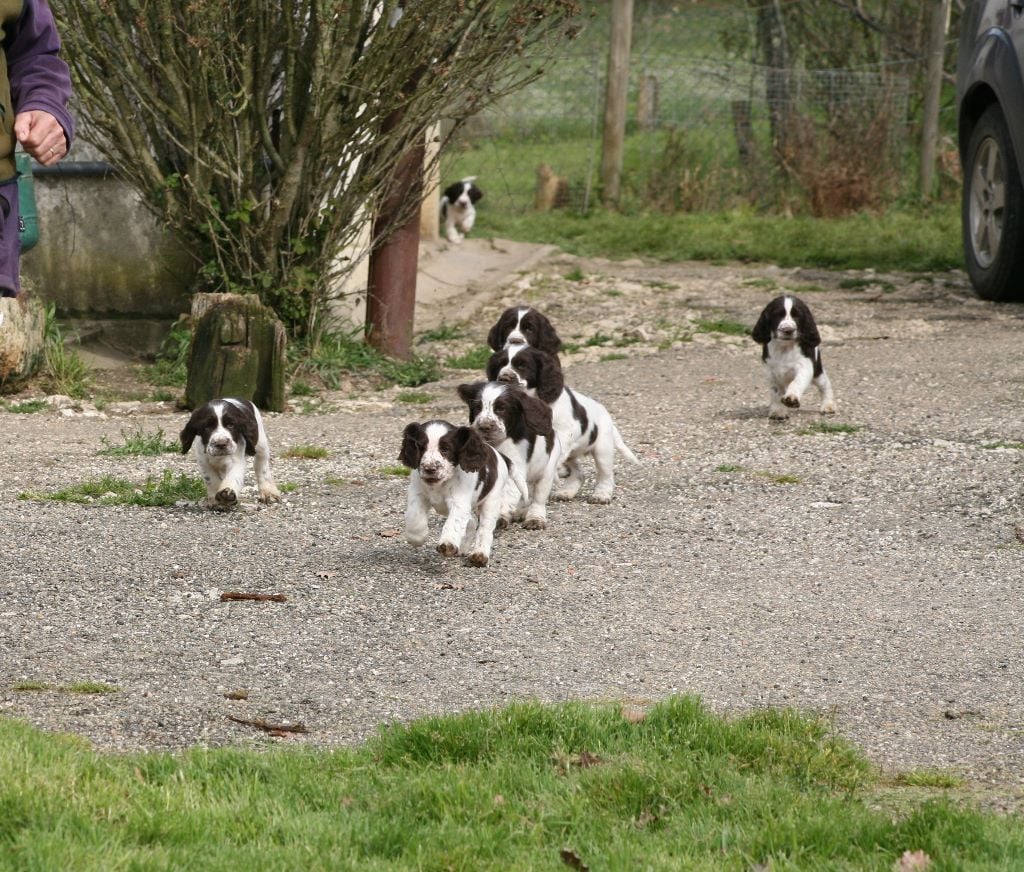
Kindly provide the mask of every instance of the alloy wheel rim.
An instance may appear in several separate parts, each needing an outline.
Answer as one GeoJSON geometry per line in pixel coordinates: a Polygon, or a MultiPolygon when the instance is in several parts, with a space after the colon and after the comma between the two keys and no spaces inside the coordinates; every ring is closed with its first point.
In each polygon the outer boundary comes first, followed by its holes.
{"type": "Polygon", "coordinates": [[[986,269],[993,265],[997,257],[1002,237],[1006,191],[1005,168],[1002,152],[994,138],[988,137],[979,145],[974,163],[969,199],[969,228],[974,257],[980,267],[986,269]]]}

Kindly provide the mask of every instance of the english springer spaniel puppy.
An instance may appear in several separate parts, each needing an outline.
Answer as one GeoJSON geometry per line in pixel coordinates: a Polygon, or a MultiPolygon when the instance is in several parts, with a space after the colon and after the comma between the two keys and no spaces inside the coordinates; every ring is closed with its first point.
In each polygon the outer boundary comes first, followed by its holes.
{"type": "Polygon", "coordinates": [[[562,343],[550,320],[538,310],[527,306],[514,306],[505,310],[490,330],[488,336],[488,344],[492,351],[498,351],[514,345],[529,345],[555,355],[561,350],[562,343]]]}
{"type": "Polygon", "coordinates": [[[225,398],[212,400],[195,409],[180,435],[183,455],[188,453],[193,446],[207,490],[207,507],[226,510],[236,505],[243,486],[246,464],[246,455],[253,456],[255,474],[260,502],[280,502],[281,496],[272,477],[270,466],[270,447],[261,415],[255,405],[247,400],[225,398]]]}
{"type": "Polygon", "coordinates": [[[769,419],[786,420],[790,408],[798,408],[802,396],[813,381],[821,395],[820,413],[826,414],[836,413],[836,405],[830,381],[823,368],[820,352],[820,336],[810,308],[796,296],[782,295],[769,302],[750,333],[754,341],[762,345],[762,359],[770,388],[769,419]]]}
{"type": "Polygon", "coordinates": [[[475,205],[483,196],[483,192],[474,184],[476,176],[470,176],[450,185],[443,191],[440,203],[441,218],[444,223],[446,237],[450,243],[460,243],[472,229],[476,215],[475,205]]]}
{"type": "Polygon", "coordinates": [[[557,464],[561,452],[559,440],[552,427],[551,411],[547,404],[510,385],[489,382],[458,385],[458,394],[468,406],[470,422],[485,440],[510,459],[527,485],[529,494],[521,499],[506,485],[506,507],[502,511],[502,523],[525,516],[524,529],[544,529],[546,525],[546,504],[557,476],[557,464]]]}
{"type": "Polygon", "coordinates": [[[419,548],[427,538],[429,508],[446,518],[436,550],[444,556],[452,556],[468,550],[468,561],[478,567],[486,566],[490,557],[494,528],[502,513],[506,487],[511,480],[524,496],[528,490],[520,474],[516,479],[510,460],[485,442],[477,431],[467,426],[457,427],[444,420],[433,420],[422,423],[410,423],[405,427],[399,461],[412,470],[407,495],[405,522],[406,540],[419,548]]]}
{"type": "Polygon", "coordinates": [[[520,345],[509,347],[492,355],[487,365],[487,377],[493,381],[519,386],[550,405],[552,412],[552,424],[561,444],[560,464],[564,465],[566,478],[554,495],[556,499],[570,500],[576,496],[582,483],[578,458],[592,454],[597,472],[595,487],[589,502],[604,504],[611,503],[614,487],[614,456],[617,449],[630,463],[639,464],[638,460],[626,445],[607,409],[598,401],[565,387],[562,369],[557,357],[533,347],[520,345]]]}

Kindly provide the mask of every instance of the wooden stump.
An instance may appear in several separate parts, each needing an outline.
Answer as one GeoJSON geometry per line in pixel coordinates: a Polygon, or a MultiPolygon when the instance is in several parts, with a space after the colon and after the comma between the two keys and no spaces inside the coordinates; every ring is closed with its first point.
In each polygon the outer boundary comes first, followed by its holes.
{"type": "Polygon", "coordinates": [[[15,388],[38,371],[44,359],[46,313],[42,302],[26,293],[22,293],[18,298],[0,297],[0,388],[15,388]]]}
{"type": "Polygon", "coordinates": [[[263,410],[284,411],[285,329],[271,309],[263,305],[257,296],[229,294],[196,294],[192,304],[193,337],[190,349],[185,401],[190,410],[217,397],[233,397],[250,400],[263,410]]]}

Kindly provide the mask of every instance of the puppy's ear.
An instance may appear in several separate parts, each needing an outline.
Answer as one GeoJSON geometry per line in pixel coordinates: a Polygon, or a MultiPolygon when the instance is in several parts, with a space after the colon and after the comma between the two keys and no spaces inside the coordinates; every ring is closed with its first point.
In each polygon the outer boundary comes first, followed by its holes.
{"type": "Polygon", "coordinates": [[[801,348],[813,348],[819,345],[821,341],[819,332],[814,318],[808,306],[798,298],[794,298],[792,309],[793,316],[797,323],[801,348]]]}
{"type": "Polygon", "coordinates": [[[493,325],[488,334],[487,342],[489,347],[494,351],[500,351],[504,344],[504,337],[508,331],[506,326],[507,318],[504,312],[497,322],[493,325]]]}
{"type": "Polygon", "coordinates": [[[245,454],[249,456],[254,456],[256,452],[256,447],[259,437],[259,430],[256,418],[256,411],[254,407],[241,415],[240,431],[246,442],[245,449],[245,454]]]}
{"type": "Polygon", "coordinates": [[[753,328],[751,332],[751,336],[754,341],[760,344],[767,344],[771,339],[771,326],[769,310],[772,306],[768,305],[763,309],[758,320],[753,328]]]}
{"type": "Polygon", "coordinates": [[[508,361],[508,356],[506,351],[495,351],[491,356],[488,361],[486,369],[486,373],[488,381],[496,381],[499,371],[508,361]]]}
{"type": "Polygon", "coordinates": [[[489,458],[490,450],[480,435],[474,428],[462,425],[451,434],[456,450],[457,463],[464,469],[471,472],[479,471],[485,469],[489,458]]]}
{"type": "Polygon", "coordinates": [[[403,432],[403,439],[399,458],[399,462],[411,469],[417,469],[425,449],[427,440],[425,431],[421,424],[414,422],[407,425],[403,432]]]}
{"type": "Polygon", "coordinates": [[[468,404],[479,397],[480,390],[483,383],[479,383],[463,384],[458,385],[457,390],[459,397],[468,404]]]}
{"type": "Polygon", "coordinates": [[[195,438],[198,436],[198,430],[195,424],[195,415],[194,413],[180,433],[181,449],[181,454],[187,454],[191,448],[195,438]]]}
{"type": "Polygon", "coordinates": [[[546,316],[540,316],[538,320],[538,332],[537,347],[552,354],[558,354],[562,347],[562,342],[551,322],[546,316]]]}
{"type": "Polygon", "coordinates": [[[520,403],[523,419],[527,429],[535,433],[546,434],[552,432],[552,415],[550,406],[544,401],[538,398],[532,397],[520,391],[516,391],[517,397],[520,403]]]}
{"type": "Polygon", "coordinates": [[[483,193],[475,184],[471,184],[468,191],[468,194],[473,205],[483,198],[483,193]]]}
{"type": "Polygon", "coordinates": [[[537,370],[537,396],[547,403],[553,403],[561,394],[564,388],[564,379],[560,363],[556,356],[539,350],[534,354],[537,370]]]}

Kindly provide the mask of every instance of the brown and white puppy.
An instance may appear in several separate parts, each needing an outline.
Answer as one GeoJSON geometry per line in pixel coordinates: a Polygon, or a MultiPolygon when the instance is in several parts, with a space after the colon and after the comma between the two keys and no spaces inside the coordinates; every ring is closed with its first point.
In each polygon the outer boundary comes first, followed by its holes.
{"type": "Polygon", "coordinates": [[[510,459],[529,488],[529,496],[521,497],[506,486],[506,507],[502,514],[503,520],[524,517],[524,529],[542,529],[546,527],[546,504],[555,481],[561,447],[551,423],[551,411],[547,404],[510,385],[491,382],[458,385],[458,394],[468,406],[470,422],[486,441],[510,459]]]}
{"type": "MultiPolygon", "coordinates": [[[[470,564],[483,567],[489,562],[495,526],[502,512],[505,489],[512,476],[512,466],[508,458],[486,443],[477,431],[467,426],[455,426],[444,420],[433,420],[423,423],[412,422],[404,429],[399,461],[412,470],[408,487],[405,527],[407,541],[415,547],[422,546],[428,535],[428,515],[431,508],[446,518],[436,550],[444,556],[467,553],[470,564]]],[[[521,477],[516,484],[526,493],[526,486],[521,477]]]]}
{"type": "Polygon", "coordinates": [[[440,203],[441,218],[444,224],[446,238],[453,243],[460,243],[472,229],[475,222],[476,213],[475,204],[483,197],[483,193],[475,183],[476,176],[470,176],[448,186],[443,192],[440,203]]]}
{"type": "Polygon", "coordinates": [[[560,464],[566,468],[558,473],[566,478],[554,495],[555,499],[574,499],[583,483],[578,459],[588,455],[593,456],[597,474],[594,490],[588,501],[605,505],[611,502],[614,489],[614,457],[617,449],[630,463],[640,463],[625,443],[609,412],[601,403],[566,386],[558,358],[531,346],[511,346],[492,355],[487,365],[487,376],[493,381],[516,385],[549,404],[552,412],[552,424],[561,444],[560,464]]]}
{"type": "Polygon", "coordinates": [[[821,395],[820,413],[826,414],[836,413],[836,405],[830,380],[823,367],[820,351],[820,335],[814,318],[808,306],[800,299],[791,295],[781,295],[770,301],[762,311],[751,333],[752,339],[762,345],[762,360],[770,389],[769,418],[777,420],[787,419],[790,408],[798,408],[803,395],[813,381],[821,395]]]}
{"type": "Polygon", "coordinates": [[[251,401],[231,398],[213,399],[195,410],[180,435],[183,455],[193,448],[207,489],[207,504],[209,508],[229,509],[237,504],[244,482],[247,455],[254,457],[254,469],[260,502],[280,502],[281,496],[271,474],[269,442],[259,410],[251,401]]]}
{"type": "Polygon", "coordinates": [[[528,345],[556,355],[561,351],[562,342],[549,319],[537,309],[527,306],[516,306],[506,309],[488,333],[488,344],[492,351],[498,351],[514,345],[528,345]]]}

